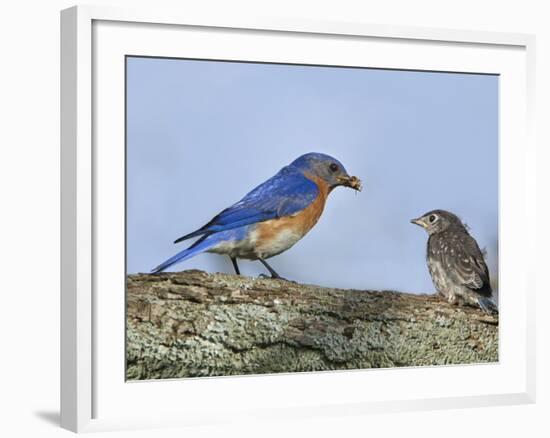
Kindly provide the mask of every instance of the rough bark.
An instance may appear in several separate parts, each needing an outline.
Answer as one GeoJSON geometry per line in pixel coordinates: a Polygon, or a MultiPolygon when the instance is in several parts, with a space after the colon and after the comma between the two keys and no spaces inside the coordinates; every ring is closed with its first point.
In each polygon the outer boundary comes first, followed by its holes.
{"type": "Polygon", "coordinates": [[[452,306],[432,295],[417,295],[385,291],[342,290],[269,279],[241,277],[225,274],[209,274],[199,271],[185,271],[180,273],[146,274],[129,275],[127,282],[127,379],[150,379],[367,368],[498,362],[498,319],[486,315],[476,308],[452,306]]]}

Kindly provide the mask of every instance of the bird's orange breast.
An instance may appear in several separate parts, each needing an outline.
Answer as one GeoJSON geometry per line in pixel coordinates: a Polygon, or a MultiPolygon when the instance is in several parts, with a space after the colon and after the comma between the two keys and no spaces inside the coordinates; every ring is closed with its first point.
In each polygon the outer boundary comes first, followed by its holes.
{"type": "Polygon", "coordinates": [[[263,258],[271,257],[280,253],[289,248],[302,238],[318,221],[323,211],[330,189],[326,182],[315,176],[306,174],[306,177],[316,183],[319,189],[319,193],[316,199],[307,207],[295,215],[269,220],[258,224],[256,228],[255,237],[255,241],[258,255],[263,258]]]}

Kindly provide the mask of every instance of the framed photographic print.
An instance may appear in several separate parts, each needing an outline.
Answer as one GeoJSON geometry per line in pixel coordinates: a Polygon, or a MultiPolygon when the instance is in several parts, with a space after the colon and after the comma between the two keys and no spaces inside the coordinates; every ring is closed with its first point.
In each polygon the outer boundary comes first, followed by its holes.
{"type": "Polygon", "coordinates": [[[275,415],[305,416],[520,403],[534,400],[534,349],[529,250],[535,242],[534,147],[530,133],[534,38],[524,35],[285,20],[207,17],[92,7],[76,7],[62,11],[62,426],[75,431],[196,424],[275,415]]]}

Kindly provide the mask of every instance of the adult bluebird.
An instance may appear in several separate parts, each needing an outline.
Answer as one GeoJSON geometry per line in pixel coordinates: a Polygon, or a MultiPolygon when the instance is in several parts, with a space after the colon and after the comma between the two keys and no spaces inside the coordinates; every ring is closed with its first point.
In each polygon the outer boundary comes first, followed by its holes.
{"type": "Polygon", "coordinates": [[[237,275],[241,274],[236,259],[259,260],[267,269],[273,278],[283,278],[265,261],[289,249],[308,233],[317,222],[322,214],[329,193],[338,186],[344,186],[361,191],[361,181],[356,177],[349,175],[343,165],[333,157],[320,153],[309,153],[299,157],[289,165],[284,167],[275,175],[251,191],[239,201],[224,210],[202,227],[177,239],[174,243],[201,236],[193,244],[153,269],[152,273],[157,273],[203,252],[207,252],[226,255],[230,257],[237,275]]]}

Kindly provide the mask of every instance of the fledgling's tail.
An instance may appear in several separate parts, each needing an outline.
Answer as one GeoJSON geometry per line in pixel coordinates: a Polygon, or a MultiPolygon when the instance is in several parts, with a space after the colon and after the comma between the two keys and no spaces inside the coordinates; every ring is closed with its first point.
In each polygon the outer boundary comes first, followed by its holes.
{"type": "Polygon", "coordinates": [[[219,242],[218,236],[214,235],[208,235],[202,237],[186,249],[183,250],[151,270],[151,273],[158,273],[163,271],[175,264],[181,262],[207,250],[219,242]]]}
{"type": "Polygon", "coordinates": [[[492,315],[497,315],[499,314],[498,307],[491,297],[478,297],[478,303],[481,309],[486,313],[492,315]]]}

